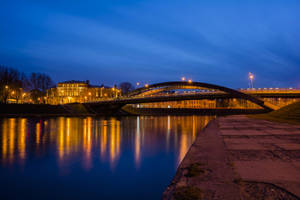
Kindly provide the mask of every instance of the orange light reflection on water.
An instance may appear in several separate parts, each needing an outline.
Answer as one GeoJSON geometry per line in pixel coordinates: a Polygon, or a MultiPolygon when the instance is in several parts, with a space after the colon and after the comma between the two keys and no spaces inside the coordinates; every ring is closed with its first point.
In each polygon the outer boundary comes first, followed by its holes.
{"type": "Polygon", "coordinates": [[[141,154],[141,141],[140,143],[141,138],[140,133],[141,135],[140,130],[140,117],[137,117],[136,133],[135,136],[135,166],[138,168],[140,164],[141,154]]]}
{"type": "Polygon", "coordinates": [[[18,157],[20,159],[21,163],[24,163],[26,156],[26,141],[27,119],[23,118],[15,119],[17,118],[7,118],[9,119],[4,119],[2,123],[2,137],[1,146],[2,158],[1,158],[3,163],[8,163],[12,164],[18,157]]]}
{"type": "Polygon", "coordinates": [[[92,152],[96,152],[96,157],[103,162],[109,162],[111,170],[115,168],[122,153],[122,145],[123,140],[127,140],[125,145],[129,144],[134,156],[133,164],[137,168],[141,167],[143,156],[154,155],[160,151],[162,143],[164,145],[162,149],[167,152],[174,152],[176,157],[176,167],[181,162],[200,131],[213,117],[195,116],[168,116],[164,117],[143,116],[135,118],[129,118],[121,122],[115,118],[105,119],[98,119],[89,117],[85,118],[71,118],[61,117],[44,121],[34,122],[31,130],[29,130],[27,118],[6,118],[2,120],[1,134],[1,163],[12,163],[18,160],[26,161],[27,152],[26,148],[30,147],[29,143],[34,141],[34,152],[40,152],[47,148],[46,144],[54,144],[56,149],[57,161],[61,168],[71,168],[70,162],[76,155],[76,159],[80,158],[80,162],[85,170],[90,170],[93,166],[95,159],[92,152]],[[124,129],[126,134],[123,133],[124,129]]]}

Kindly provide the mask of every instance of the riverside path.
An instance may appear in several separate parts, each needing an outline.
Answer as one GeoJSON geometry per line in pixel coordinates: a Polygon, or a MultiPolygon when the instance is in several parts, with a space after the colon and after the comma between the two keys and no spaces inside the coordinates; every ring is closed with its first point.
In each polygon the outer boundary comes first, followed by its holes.
{"type": "Polygon", "coordinates": [[[186,199],[296,199],[300,199],[300,126],[296,125],[284,124],[249,118],[245,116],[228,116],[218,118],[210,123],[199,135],[180,165],[172,182],[163,194],[163,199],[178,199],[186,197],[186,199]]]}

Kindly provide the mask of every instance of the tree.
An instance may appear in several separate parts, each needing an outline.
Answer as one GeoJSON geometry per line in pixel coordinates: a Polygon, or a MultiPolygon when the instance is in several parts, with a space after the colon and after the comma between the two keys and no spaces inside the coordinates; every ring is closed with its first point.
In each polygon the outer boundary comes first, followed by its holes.
{"type": "Polygon", "coordinates": [[[45,91],[50,88],[54,85],[52,80],[48,75],[40,73],[32,73],[29,78],[29,83],[31,90],[39,90],[43,92],[47,92],[45,91]]]}
{"type": "Polygon", "coordinates": [[[37,89],[34,89],[30,91],[30,96],[32,100],[35,104],[44,103],[45,103],[44,99],[45,93],[37,89]]]}
{"type": "Polygon", "coordinates": [[[29,78],[29,84],[28,84],[30,89],[31,97],[34,103],[41,103],[41,102],[45,103],[44,98],[44,97],[46,94],[47,89],[50,89],[54,84],[52,80],[48,75],[41,73],[31,73],[30,77],[29,78]]]}
{"type": "Polygon", "coordinates": [[[32,92],[31,97],[36,102],[43,102],[44,96],[46,94],[46,90],[50,88],[54,85],[52,79],[48,75],[40,73],[32,73],[29,78],[23,73],[21,73],[17,70],[6,66],[0,65],[0,103],[7,103],[9,98],[15,99],[17,103],[22,98],[22,94],[23,90],[32,92]]]}
{"type": "Polygon", "coordinates": [[[0,66],[0,102],[3,103],[7,103],[9,96],[13,95],[19,97],[20,93],[19,95],[20,90],[23,86],[22,75],[18,70],[8,67],[1,65],[0,66]]]}
{"type": "Polygon", "coordinates": [[[119,84],[119,88],[122,90],[122,94],[125,95],[127,94],[134,89],[133,85],[131,83],[127,82],[123,82],[119,84]]]}

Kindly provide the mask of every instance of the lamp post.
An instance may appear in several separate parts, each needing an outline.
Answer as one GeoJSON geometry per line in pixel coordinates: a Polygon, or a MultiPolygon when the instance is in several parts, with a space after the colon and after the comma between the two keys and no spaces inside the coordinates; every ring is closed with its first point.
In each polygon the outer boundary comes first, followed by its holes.
{"type": "Polygon", "coordinates": [[[184,77],[182,77],[181,80],[184,81],[187,79],[184,77]]]}
{"type": "Polygon", "coordinates": [[[254,76],[250,71],[248,75],[249,79],[249,88],[253,89],[253,82],[254,76]]]}

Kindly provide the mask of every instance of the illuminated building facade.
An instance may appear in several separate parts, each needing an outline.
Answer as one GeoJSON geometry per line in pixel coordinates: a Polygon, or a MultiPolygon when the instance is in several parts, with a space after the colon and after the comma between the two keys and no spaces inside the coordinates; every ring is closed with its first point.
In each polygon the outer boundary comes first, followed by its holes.
{"type": "Polygon", "coordinates": [[[47,91],[47,103],[52,104],[56,104],[77,103],[92,102],[110,98],[114,98],[120,96],[121,94],[121,90],[120,90],[115,87],[111,88],[103,86],[94,86],[89,84],[89,81],[64,81],[66,82],[62,82],[58,83],[56,88],[52,88],[48,90],[47,91]]]}

